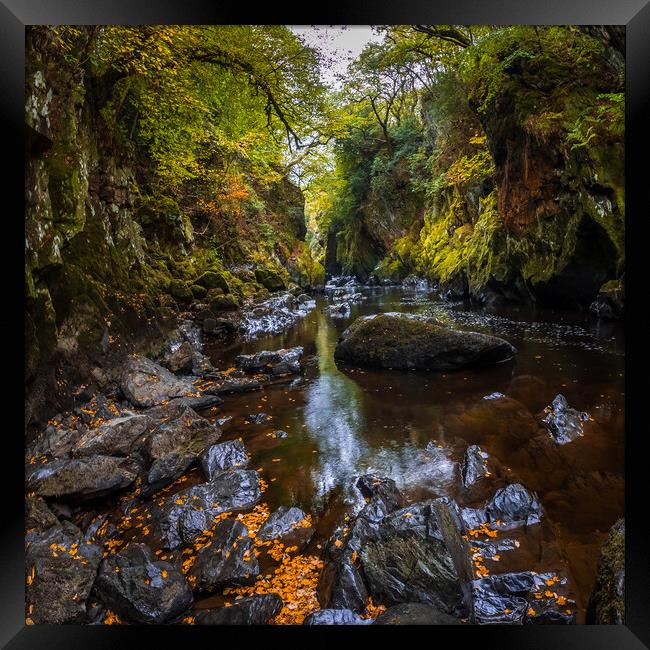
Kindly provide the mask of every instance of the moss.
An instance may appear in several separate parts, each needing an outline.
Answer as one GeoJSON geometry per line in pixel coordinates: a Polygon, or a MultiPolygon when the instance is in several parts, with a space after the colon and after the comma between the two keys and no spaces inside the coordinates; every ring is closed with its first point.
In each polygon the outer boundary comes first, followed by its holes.
{"type": "Polygon", "coordinates": [[[281,273],[276,270],[269,268],[257,268],[254,272],[257,281],[270,291],[276,291],[285,290],[287,286],[286,280],[282,277],[281,273]]]}
{"type": "Polygon", "coordinates": [[[201,275],[195,280],[195,284],[208,289],[221,288],[226,294],[231,291],[228,281],[223,272],[212,270],[208,270],[201,275]]]}
{"type": "Polygon", "coordinates": [[[621,519],[615,523],[602,547],[594,589],[587,610],[587,623],[594,624],[625,624],[625,521],[621,519]]]}

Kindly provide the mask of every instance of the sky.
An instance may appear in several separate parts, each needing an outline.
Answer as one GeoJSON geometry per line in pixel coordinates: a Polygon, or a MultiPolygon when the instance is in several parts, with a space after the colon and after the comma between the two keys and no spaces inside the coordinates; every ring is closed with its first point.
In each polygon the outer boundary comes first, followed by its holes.
{"type": "Polygon", "coordinates": [[[345,75],[348,63],[359,55],[365,45],[370,42],[379,42],[381,38],[373,33],[370,26],[320,26],[297,25],[289,27],[294,33],[302,37],[307,45],[320,51],[330,64],[330,68],[322,67],[322,80],[329,85],[336,87],[341,87],[336,78],[336,74],[345,75]]]}

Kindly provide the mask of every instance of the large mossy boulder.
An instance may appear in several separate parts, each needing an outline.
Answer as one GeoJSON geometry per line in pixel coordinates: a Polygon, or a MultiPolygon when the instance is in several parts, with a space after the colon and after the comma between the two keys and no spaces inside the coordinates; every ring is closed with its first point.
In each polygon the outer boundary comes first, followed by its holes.
{"type": "Polygon", "coordinates": [[[231,289],[223,273],[213,270],[208,270],[198,277],[194,283],[194,284],[205,288],[206,290],[219,288],[225,293],[230,293],[231,289]]]}
{"type": "Polygon", "coordinates": [[[420,369],[447,371],[466,367],[493,364],[511,359],[517,351],[511,344],[500,338],[480,333],[451,330],[430,320],[417,319],[398,314],[384,314],[358,319],[344,332],[336,347],[334,355],[336,360],[356,365],[395,369],[420,369]]]}
{"type": "Polygon", "coordinates": [[[624,624],[625,620],[625,523],[624,519],[620,519],[613,526],[602,548],[594,588],[589,603],[586,616],[588,624],[624,624]]]}
{"type": "Polygon", "coordinates": [[[286,290],[287,287],[284,279],[280,273],[272,269],[266,268],[255,269],[255,277],[258,283],[262,285],[270,291],[279,291],[286,290]]]}

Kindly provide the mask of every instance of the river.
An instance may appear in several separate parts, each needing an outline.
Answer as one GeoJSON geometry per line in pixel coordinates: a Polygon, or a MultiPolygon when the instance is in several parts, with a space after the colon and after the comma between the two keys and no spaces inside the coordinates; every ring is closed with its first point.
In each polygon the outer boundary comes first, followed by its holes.
{"type": "Polygon", "coordinates": [[[304,375],[266,387],[260,392],[228,396],[216,417],[233,417],[224,427],[224,440],[241,437],[252,456],[251,467],[260,469],[269,486],[264,497],[270,507],[296,505],[315,515],[318,530],[310,548],[319,549],[346,513],[357,510],[363,502],[353,484],[358,475],[369,472],[393,478],[409,500],[450,495],[464,505],[489,497],[497,486],[517,481],[536,491],[547,514],[542,527],[523,533],[529,538],[516,557],[504,560],[498,570],[550,569],[565,571],[578,606],[578,623],[583,621],[601,544],[609,528],[624,512],[624,343],[622,327],[588,322],[582,314],[524,309],[488,310],[437,300],[433,294],[404,288],[363,288],[364,300],[352,305],[348,317],[332,317],[326,313],[327,299],[319,295],[315,307],[303,320],[277,335],[205,347],[216,368],[228,368],[237,354],[303,345],[306,364],[304,375]],[[443,373],[357,369],[337,365],[332,356],[340,334],[357,316],[394,311],[429,314],[453,327],[503,336],[519,350],[513,361],[486,368],[443,373]],[[561,392],[572,406],[591,415],[583,437],[557,448],[551,459],[528,443],[540,430],[535,417],[561,392]],[[487,489],[468,495],[458,488],[457,464],[469,444],[477,444],[489,455],[494,481],[487,489]],[[247,423],[245,415],[263,412],[272,417],[266,424],[247,423]],[[430,441],[438,452],[434,460],[423,450],[430,441]],[[512,399],[483,400],[497,391],[512,399]],[[274,434],[277,430],[288,432],[282,439],[274,434]]]}

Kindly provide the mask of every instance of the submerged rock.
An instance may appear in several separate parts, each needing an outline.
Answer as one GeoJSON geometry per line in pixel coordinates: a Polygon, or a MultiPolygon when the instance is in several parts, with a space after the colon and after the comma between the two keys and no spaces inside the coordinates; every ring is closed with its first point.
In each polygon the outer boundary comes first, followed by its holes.
{"type": "Polygon", "coordinates": [[[137,355],[129,358],[123,371],[120,381],[120,387],[125,397],[135,406],[143,408],[154,406],[170,399],[187,396],[197,391],[191,381],[184,379],[180,379],[166,369],[145,357],[137,355]]]}
{"type": "Polygon", "coordinates": [[[61,524],[57,522],[42,532],[31,535],[27,540],[25,560],[26,584],[26,601],[31,607],[30,620],[36,624],[59,624],[82,623],[86,614],[86,602],[90,594],[102,556],[102,550],[98,545],[84,543],[81,531],[68,521],[61,524]]]}
{"type": "Polygon", "coordinates": [[[214,528],[210,543],[200,550],[188,574],[191,581],[196,591],[212,591],[218,588],[234,585],[244,585],[252,583],[259,572],[259,566],[255,554],[252,540],[248,535],[248,530],[245,525],[235,519],[225,519],[214,528]]]}
{"type": "Polygon", "coordinates": [[[395,314],[383,314],[373,317],[357,319],[343,334],[335,349],[335,359],[357,365],[397,369],[423,369],[444,371],[460,368],[501,362],[512,358],[516,352],[515,348],[505,340],[480,333],[455,331],[432,322],[395,314]]]}
{"type": "Polygon", "coordinates": [[[261,495],[258,473],[254,470],[230,469],[216,475],[210,482],[194,486],[168,497],[156,514],[155,522],[164,544],[169,548],[176,548],[182,543],[181,529],[196,529],[191,524],[195,517],[200,517],[203,522],[221,513],[236,510],[243,510],[251,507],[258,501],[261,495]]]}
{"type": "Polygon", "coordinates": [[[101,497],[130,486],[138,476],[138,467],[131,461],[122,457],[95,455],[77,459],[58,459],[38,466],[29,470],[26,479],[27,488],[42,497],[61,497],[81,501],[101,497]]]}
{"type": "Polygon", "coordinates": [[[235,358],[235,365],[243,370],[247,372],[265,372],[275,375],[296,374],[301,371],[300,360],[304,352],[303,348],[299,346],[287,349],[282,349],[275,351],[263,351],[249,355],[240,355],[235,358]]]}
{"type": "Polygon", "coordinates": [[[458,619],[443,612],[433,606],[420,603],[405,603],[391,607],[377,617],[374,621],[374,625],[457,625],[461,623],[458,619]]]}
{"type": "Polygon", "coordinates": [[[364,619],[354,612],[348,609],[322,609],[308,615],[304,620],[303,625],[365,625],[373,623],[373,619],[364,619]]]}
{"type": "Polygon", "coordinates": [[[121,553],[107,557],[102,563],[95,586],[97,594],[108,608],[129,620],[137,623],[160,624],[172,621],[186,611],[191,605],[193,601],[192,591],[185,577],[172,565],[167,562],[156,560],[149,547],[143,544],[129,544],[121,553]]]}
{"type": "Polygon", "coordinates": [[[260,412],[261,413],[249,414],[245,415],[245,421],[249,423],[257,424],[261,424],[266,422],[270,420],[270,416],[266,413],[260,412]]]}
{"type": "Polygon", "coordinates": [[[241,440],[232,440],[219,444],[213,445],[206,450],[201,456],[201,466],[206,477],[209,480],[213,479],[218,473],[231,468],[244,467],[248,464],[248,455],[245,446],[241,440]]]}
{"type": "Polygon", "coordinates": [[[599,560],[595,584],[588,604],[586,622],[590,624],[614,624],[621,625],[625,624],[625,519],[620,519],[613,526],[601,550],[601,555],[599,560]]]}
{"type": "Polygon", "coordinates": [[[251,596],[234,601],[230,606],[206,610],[200,610],[196,616],[196,624],[201,625],[261,625],[268,624],[270,620],[280,612],[283,604],[281,599],[276,593],[251,596]]]}
{"type": "Polygon", "coordinates": [[[590,416],[587,413],[578,411],[570,407],[564,395],[558,394],[553,401],[552,404],[545,409],[545,415],[542,420],[547,426],[549,432],[557,444],[566,444],[583,435],[583,422],[588,421],[590,416]]]}

